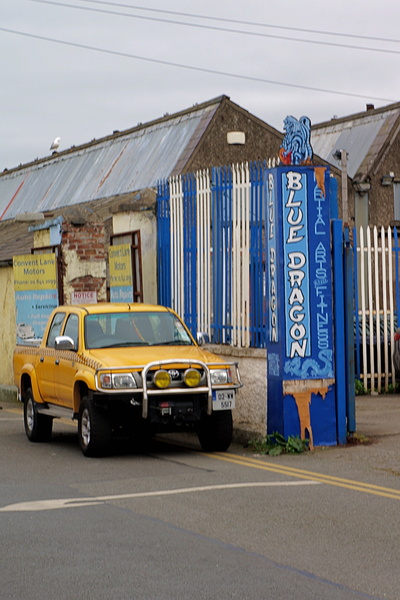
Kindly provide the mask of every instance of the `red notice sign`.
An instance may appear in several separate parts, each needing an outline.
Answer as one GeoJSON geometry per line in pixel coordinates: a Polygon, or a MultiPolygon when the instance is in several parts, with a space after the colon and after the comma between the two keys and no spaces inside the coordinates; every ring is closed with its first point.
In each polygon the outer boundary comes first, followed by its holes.
{"type": "Polygon", "coordinates": [[[72,292],[71,295],[71,301],[70,299],[71,304],[93,304],[97,303],[97,292],[95,291],[84,291],[80,292],[72,292]]]}

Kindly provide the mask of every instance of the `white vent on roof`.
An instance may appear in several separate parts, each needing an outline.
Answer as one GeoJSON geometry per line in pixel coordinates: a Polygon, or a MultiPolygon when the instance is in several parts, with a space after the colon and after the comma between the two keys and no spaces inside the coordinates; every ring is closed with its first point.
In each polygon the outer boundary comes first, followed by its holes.
{"type": "Polygon", "coordinates": [[[245,133],[240,131],[231,131],[227,133],[227,143],[231,145],[244,145],[245,143],[245,133]]]}

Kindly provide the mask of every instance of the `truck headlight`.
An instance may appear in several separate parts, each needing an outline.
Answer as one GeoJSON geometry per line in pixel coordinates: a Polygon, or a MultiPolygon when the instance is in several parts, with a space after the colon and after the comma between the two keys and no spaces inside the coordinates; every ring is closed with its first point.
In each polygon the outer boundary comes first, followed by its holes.
{"type": "Polygon", "coordinates": [[[103,389],[128,389],[137,388],[136,382],[131,373],[101,373],[99,377],[100,385],[103,389]]]}
{"type": "Polygon", "coordinates": [[[131,388],[137,388],[136,383],[133,377],[130,373],[126,373],[122,374],[114,374],[113,377],[113,387],[118,389],[131,388]]]}
{"type": "Polygon", "coordinates": [[[230,372],[230,369],[211,369],[210,372],[211,381],[212,385],[217,385],[231,383],[232,380],[230,372]]]}

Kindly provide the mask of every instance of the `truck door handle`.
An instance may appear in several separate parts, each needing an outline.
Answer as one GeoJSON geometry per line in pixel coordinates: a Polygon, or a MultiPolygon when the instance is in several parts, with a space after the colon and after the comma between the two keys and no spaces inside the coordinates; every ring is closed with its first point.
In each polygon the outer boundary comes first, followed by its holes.
{"type": "Polygon", "coordinates": [[[60,363],[59,359],[56,359],[55,362],[56,365],[59,365],[59,361],[60,363]]]}
{"type": "Polygon", "coordinates": [[[44,357],[40,357],[40,362],[43,363],[44,361],[44,357]]]}

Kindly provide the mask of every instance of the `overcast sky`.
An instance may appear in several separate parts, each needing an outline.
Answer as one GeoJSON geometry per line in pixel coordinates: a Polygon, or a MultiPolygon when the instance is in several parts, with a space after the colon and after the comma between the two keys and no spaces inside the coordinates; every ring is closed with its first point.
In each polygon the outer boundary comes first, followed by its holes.
{"type": "Polygon", "coordinates": [[[283,0],[108,0],[0,0],[1,91],[0,96],[0,171],[49,155],[51,142],[59,136],[62,150],[111,134],[115,130],[124,130],[225,94],[233,101],[281,131],[285,115],[308,116],[315,123],[365,110],[366,103],[380,107],[400,100],[399,83],[400,47],[400,0],[283,0]]]}

